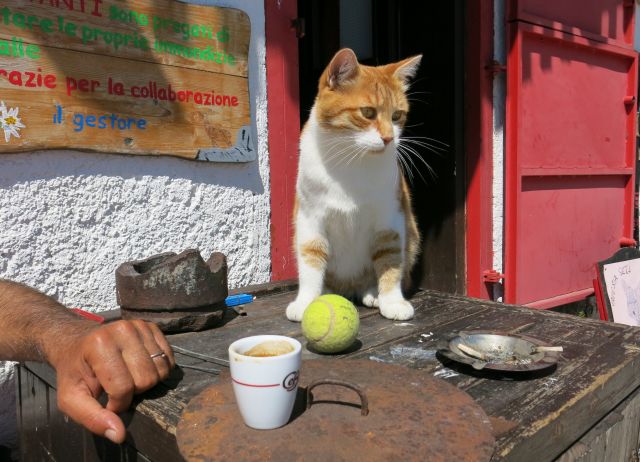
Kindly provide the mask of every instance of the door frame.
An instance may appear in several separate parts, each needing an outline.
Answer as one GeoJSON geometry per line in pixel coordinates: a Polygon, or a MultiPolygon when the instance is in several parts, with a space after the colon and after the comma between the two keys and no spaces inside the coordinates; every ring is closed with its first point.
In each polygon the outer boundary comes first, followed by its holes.
{"type": "Polygon", "coordinates": [[[485,271],[493,269],[493,215],[492,211],[493,153],[493,79],[496,69],[493,65],[494,55],[493,41],[494,25],[494,12],[493,1],[467,1],[465,22],[467,33],[465,51],[466,78],[465,83],[465,135],[467,171],[466,212],[466,295],[484,299],[492,299],[490,283],[485,279],[485,271]]]}
{"type": "Polygon", "coordinates": [[[291,279],[298,275],[293,250],[294,231],[292,222],[295,194],[298,159],[298,143],[300,131],[298,65],[298,40],[296,30],[293,26],[293,21],[297,16],[297,0],[265,0],[265,26],[267,89],[268,141],[270,180],[271,281],[291,279]]]}
{"type": "MultiPolygon", "coordinates": [[[[475,1],[466,4],[465,71],[465,155],[467,172],[465,206],[466,223],[465,230],[465,293],[471,296],[486,299],[491,298],[490,288],[484,277],[484,272],[492,268],[493,257],[492,228],[492,194],[493,72],[491,65],[493,58],[493,2],[475,1]]],[[[271,281],[295,278],[297,273],[293,251],[293,237],[292,216],[294,204],[298,154],[298,139],[300,134],[298,64],[298,39],[292,22],[297,16],[297,0],[265,0],[265,17],[269,151],[271,195],[271,281]]]]}

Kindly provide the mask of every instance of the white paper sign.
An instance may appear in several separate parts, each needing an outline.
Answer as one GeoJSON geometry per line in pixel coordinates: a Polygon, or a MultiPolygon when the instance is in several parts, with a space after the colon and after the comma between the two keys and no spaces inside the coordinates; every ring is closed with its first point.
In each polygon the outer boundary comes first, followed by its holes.
{"type": "Polygon", "coordinates": [[[607,264],[603,266],[603,271],[606,288],[613,315],[613,321],[619,323],[636,326],[640,326],[640,259],[632,259],[625,261],[607,264]]]}

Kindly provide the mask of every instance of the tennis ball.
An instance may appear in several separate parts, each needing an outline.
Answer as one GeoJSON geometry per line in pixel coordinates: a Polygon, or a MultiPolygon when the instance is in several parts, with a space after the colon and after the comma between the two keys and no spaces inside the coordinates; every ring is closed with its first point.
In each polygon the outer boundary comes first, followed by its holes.
{"type": "Polygon", "coordinates": [[[305,310],[302,320],[302,331],[309,344],[314,350],[324,353],[336,353],[344,350],[351,346],[358,334],[359,326],[359,318],[357,310],[350,301],[338,295],[328,294],[316,298],[305,310]]]}

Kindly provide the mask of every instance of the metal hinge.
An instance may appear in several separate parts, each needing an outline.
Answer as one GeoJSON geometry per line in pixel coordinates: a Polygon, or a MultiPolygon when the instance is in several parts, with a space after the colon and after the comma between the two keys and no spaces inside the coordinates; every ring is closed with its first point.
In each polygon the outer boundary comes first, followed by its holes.
{"type": "Polygon", "coordinates": [[[634,239],[626,237],[622,237],[619,239],[619,243],[620,247],[636,247],[637,243],[634,239]]]}
{"type": "Polygon", "coordinates": [[[291,20],[291,28],[295,30],[296,36],[299,39],[303,38],[305,35],[306,30],[305,25],[305,19],[303,18],[295,18],[291,20]]]}
{"type": "Polygon", "coordinates": [[[495,75],[501,72],[506,72],[507,67],[496,60],[493,60],[491,63],[485,66],[485,69],[491,73],[495,75]]]}
{"type": "Polygon", "coordinates": [[[628,107],[634,105],[636,101],[636,97],[633,95],[628,95],[623,98],[624,105],[628,107]]]}
{"type": "Polygon", "coordinates": [[[498,283],[502,280],[505,279],[505,275],[493,269],[489,270],[485,270],[483,273],[483,278],[484,282],[493,283],[498,283]]]}

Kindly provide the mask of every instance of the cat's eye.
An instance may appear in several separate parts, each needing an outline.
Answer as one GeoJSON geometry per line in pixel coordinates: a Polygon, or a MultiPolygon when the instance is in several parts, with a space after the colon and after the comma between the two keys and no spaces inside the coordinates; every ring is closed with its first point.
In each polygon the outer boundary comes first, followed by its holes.
{"type": "Polygon", "coordinates": [[[371,107],[361,107],[360,109],[363,116],[368,119],[372,120],[376,118],[377,114],[377,112],[375,108],[371,107]]]}
{"type": "Polygon", "coordinates": [[[404,115],[404,111],[400,110],[396,110],[398,111],[393,112],[392,116],[392,120],[393,122],[397,122],[401,120],[404,115]]]}

